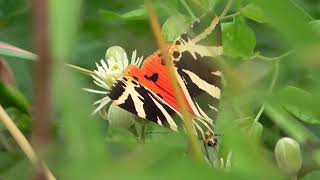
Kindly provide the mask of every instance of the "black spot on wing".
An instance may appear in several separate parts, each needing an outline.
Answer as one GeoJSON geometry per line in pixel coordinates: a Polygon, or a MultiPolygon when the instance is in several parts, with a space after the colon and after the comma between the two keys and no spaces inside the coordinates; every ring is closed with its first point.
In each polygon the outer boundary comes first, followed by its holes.
{"type": "Polygon", "coordinates": [[[126,85],[122,82],[123,81],[117,80],[114,85],[112,89],[110,91],[109,98],[112,100],[117,100],[123,93],[126,89],[125,90],[126,85]]]}
{"type": "Polygon", "coordinates": [[[183,33],[180,35],[181,39],[182,39],[186,42],[190,41],[189,40],[188,35],[185,33],[183,33]]]}
{"type": "Polygon", "coordinates": [[[155,82],[158,80],[158,73],[154,73],[150,76],[145,75],[144,77],[149,80],[155,82]]]}
{"type": "Polygon", "coordinates": [[[157,92],[157,96],[159,96],[162,100],[163,98],[163,96],[158,93],[157,92]]]}
{"type": "Polygon", "coordinates": [[[180,52],[176,51],[174,51],[173,54],[172,54],[175,59],[178,59],[180,55],[180,52]]]}
{"type": "Polygon", "coordinates": [[[138,83],[136,81],[132,81],[132,82],[134,85],[138,85],[138,83]]]}
{"type": "Polygon", "coordinates": [[[133,76],[133,79],[137,81],[138,81],[138,78],[135,76],[133,76]]]}

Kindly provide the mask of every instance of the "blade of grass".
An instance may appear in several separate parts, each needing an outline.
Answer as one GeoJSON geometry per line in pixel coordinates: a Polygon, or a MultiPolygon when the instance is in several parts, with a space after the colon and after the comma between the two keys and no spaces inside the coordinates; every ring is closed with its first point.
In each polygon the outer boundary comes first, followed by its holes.
{"type": "MultiPolygon", "coordinates": [[[[32,164],[35,165],[39,164],[40,161],[31,145],[26,138],[22,133],[17,127],[5,111],[1,105],[0,106],[0,119],[13,137],[14,139],[20,147],[32,164]]],[[[41,163],[46,176],[48,179],[49,180],[54,180],[56,179],[48,168],[46,164],[45,163],[41,163]]]]}
{"type": "Polygon", "coordinates": [[[204,162],[201,150],[197,141],[197,138],[195,133],[193,132],[195,131],[192,122],[192,118],[190,114],[187,110],[183,102],[182,95],[179,89],[177,80],[175,76],[175,72],[174,68],[173,63],[165,49],[165,44],[161,36],[161,33],[160,24],[153,8],[152,5],[149,0],[146,0],[145,3],[149,17],[152,29],[158,46],[165,60],[165,64],[169,73],[170,80],[175,94],[177,99],[178,105],[180,107],[182,116],[183,116],[184,122],[187,132],[191,146],[191,154],[194,159],[199,162],[204,162]]]}

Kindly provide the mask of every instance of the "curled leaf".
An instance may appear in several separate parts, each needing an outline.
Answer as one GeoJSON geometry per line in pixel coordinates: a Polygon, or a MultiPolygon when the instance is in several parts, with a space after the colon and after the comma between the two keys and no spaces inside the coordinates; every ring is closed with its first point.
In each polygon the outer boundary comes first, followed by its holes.
{"type": "Polygon", "coordinates": [[[3,42],[0,42],[0,56],[4,56],[13,57],[24,59],[30,60],[34,60],[36,59],[36,55],[30,52],[14,46],[3,42]]]}

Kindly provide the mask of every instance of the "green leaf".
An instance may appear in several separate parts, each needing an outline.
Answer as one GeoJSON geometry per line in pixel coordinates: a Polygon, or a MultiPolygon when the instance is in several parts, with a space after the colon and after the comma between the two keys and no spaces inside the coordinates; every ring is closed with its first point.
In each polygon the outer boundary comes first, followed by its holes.
{"type": "Polygon", "coordinates": [[[289,86],[280,92],[277,99],[281,102],[285,109],[293,115],[302,121],[306,123],[313,124],[320,124],[320,115],[317,108],[316,109],[318,103],[314,102],[314,99],[311,93],[295,87],[289,86]]]}
{"type": "Polygon", "coordinates": [[[162,30],[161,32],[163,37],[166,42],[170,42],[175,40],[178,36],[188,28],[192,21],[193,20],[189,17],[184,16],[180,14],[176,14],[178,15],[174,15],[168,18],[162,26],[162,30]]]}
{"type": "Polygon", "coordinates": [[[109,21],[118,20],[124,20],[131,21],[140,20],[144,20],[148,18],[146,10],[142,5],[142,7],[125,13],[123,14],[118,14],[114,12],[106,10],[100,10],[100,14],[105,18],[105,20],[109,21]]]}
{"type": "Polygon", "coordinates": [[[165,16],[169,16],[173,14],[177,14],[178,12],[177,8],[179,5],[178,0],[163,0],[161,1],[153,1],[153,5],[158,16],[161,17],[165,16]]]}
{"type": "Polygon", "coordinates": [[[264,23],[267,22],[265,18],[265,16],[263,10],[259,7],[252,3],[249,4],[244,7],[240,9],[240,13],[244,16],[255,21],[260,23],[264,23]]]}
{"type": "Polygon", "coordinates": [[[313,171],[309,173],[301,178],[301,180],[313,180],[320,179],[320,171],[313,171]]]}
{"type": "Polygon", "coordinates": [[[213,9],[220,3],[224,1],[221,0],[207,0],[208,5],[209,9],[213,9]]]}
{"type": "Polygon", "coordinates": [[[253,0],[253,2],[262,9],[265,13],[265,17],[268,22],[275,28],[280,31],[290,44],[297,46],[315,43],[319,42],[319,37],[315,38],[315,35],[308,26],[309,21],[311,20],[309,16],[296,5],[295,5],[294,1],[284,0],[271,0],[265,1],[257,0],[253,0]]]}
{"type": "Polygon", "coordinates": [[[2,82],[0,82],[0,104],[6,108],[10,107],[14,107],[18,109],[22,112],[29,114],[30,112],[30,105],[29,103],[23,94],[21,94],[18,90],[13,87],[9,85],[6,85],[2,82]]]}
{"type": "MultiPolygon", "coordinates": [[[[139,8],[132,10],[122,14],[107,10],[100,10],[100,14],[104,17],[106,21],[124,20],[127,21],[148,20],[148,15],[146,9],[144,5],[141,5],[139,8]]],[[[162,17],[178,13],[177,9],[175,8],[179,5],[178,4],[177,0],[165,0],[161,1],[152,3],[158,17],[162,17]]]]}
{"type": "Polygon", "coordinates": [[[122,17],[126,18],[127,19],[135,20],[146,19],[147,15],[146,9],[143,7],[138,9],[137,9],[127,12],[123,14],[122,13],[122,17]]]}
{"type": "Polygon", "coordinates": [[[29,60],[34,60],[36,59],[36,55],[32,53],[27,51],[14,46],[3,42],[0,42],[0,56],[14,57],[29,60]]]}
{"type": "Polygon", "coordinates": [[[223,23],[222,26],[222,30],[223,34],[222,34],[224,53],[226,55],[237,58],[238,57],[242,58],[246,58],[252,56],[256,45],[256,39],[254,31],[247,25],[245,23],[242,19],[236,18],[235,18],[233,22],[223,23]]]}
{"type": "Polygon", "coordinates": [[[311,27],[313,31],[316,31],[314,32],[318,34],[319,37],[320,35],[320,20],[314,20],[310,22],[311,27]]]}
{"type": "Polygon", "coordinates": [[[124,19],[121,15],[111,11],[105,10],[100,10],[99,13],[100,13],[102,17],[104,17],[106,21],[119,20],[124,19]]]}

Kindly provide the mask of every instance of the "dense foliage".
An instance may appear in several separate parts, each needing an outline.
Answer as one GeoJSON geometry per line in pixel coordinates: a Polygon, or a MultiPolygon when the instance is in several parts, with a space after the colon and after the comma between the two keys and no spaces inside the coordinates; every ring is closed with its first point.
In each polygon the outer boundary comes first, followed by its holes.
{"type": "MultiPolygon", "coordinates": [[[[121,179],[192,179],[224,178],[229,179],[320,179],[320,153],[320,109],[320,65],[319,61],[320,35],[320,2],[316,0],[228,0],[151,0],[162,26],[161,32],[165,41],[171,42],[198,17],[210,11],[214,11],[220,16],[224,54],[220,61],[224,72],[224,90],[219,115],[215,125],[215,131],[223,134],[219,139],[219,145],[216,150],[209,149],[209,155],[213,164],[195,162],[190,156],[188,142],[184,134],[175,133],[143,120],[134,121],[134,129],[127,129],[126,122],[119,123],[122,128],[114,127],[98,114],[91,116],[93,109],[92,103],[99,97],[80,90],[84,87],[94,87],[91,77],[84,75],[65,65],[67,63],[91,70],[95,69],[95,63],[104,58],[106,50],[111,46],[120,46],[125,49],[129,57],[135,49],[139,55],[146,57],[158,49],[149,24],[149,17],[143,0],[130,0],[104,1],[94,0],[81,2],[77,0],[55,0],[50,2],[50,45],[54,62],[52,75],[53,95],[52,139],[45,160],[55,176],[59,179],[102,179],[106,178],[121,179]]],[[[33,38],[38,35],[32,33],[32,12],[30,0],[0,0],[0,103],[26,137],[31,138],[32,126],[33,83],[32,66],[36,63],[34,55],[7,47],[11,45],[33,52],[33,38]]],[[[0,122],[0,179],[27,179],[32,176],[32,166],[4,125],[0,122]]],[[[137,119],[115,107],[111,107],[109,116],[101,116],[111,120],[137,119]]]]}

